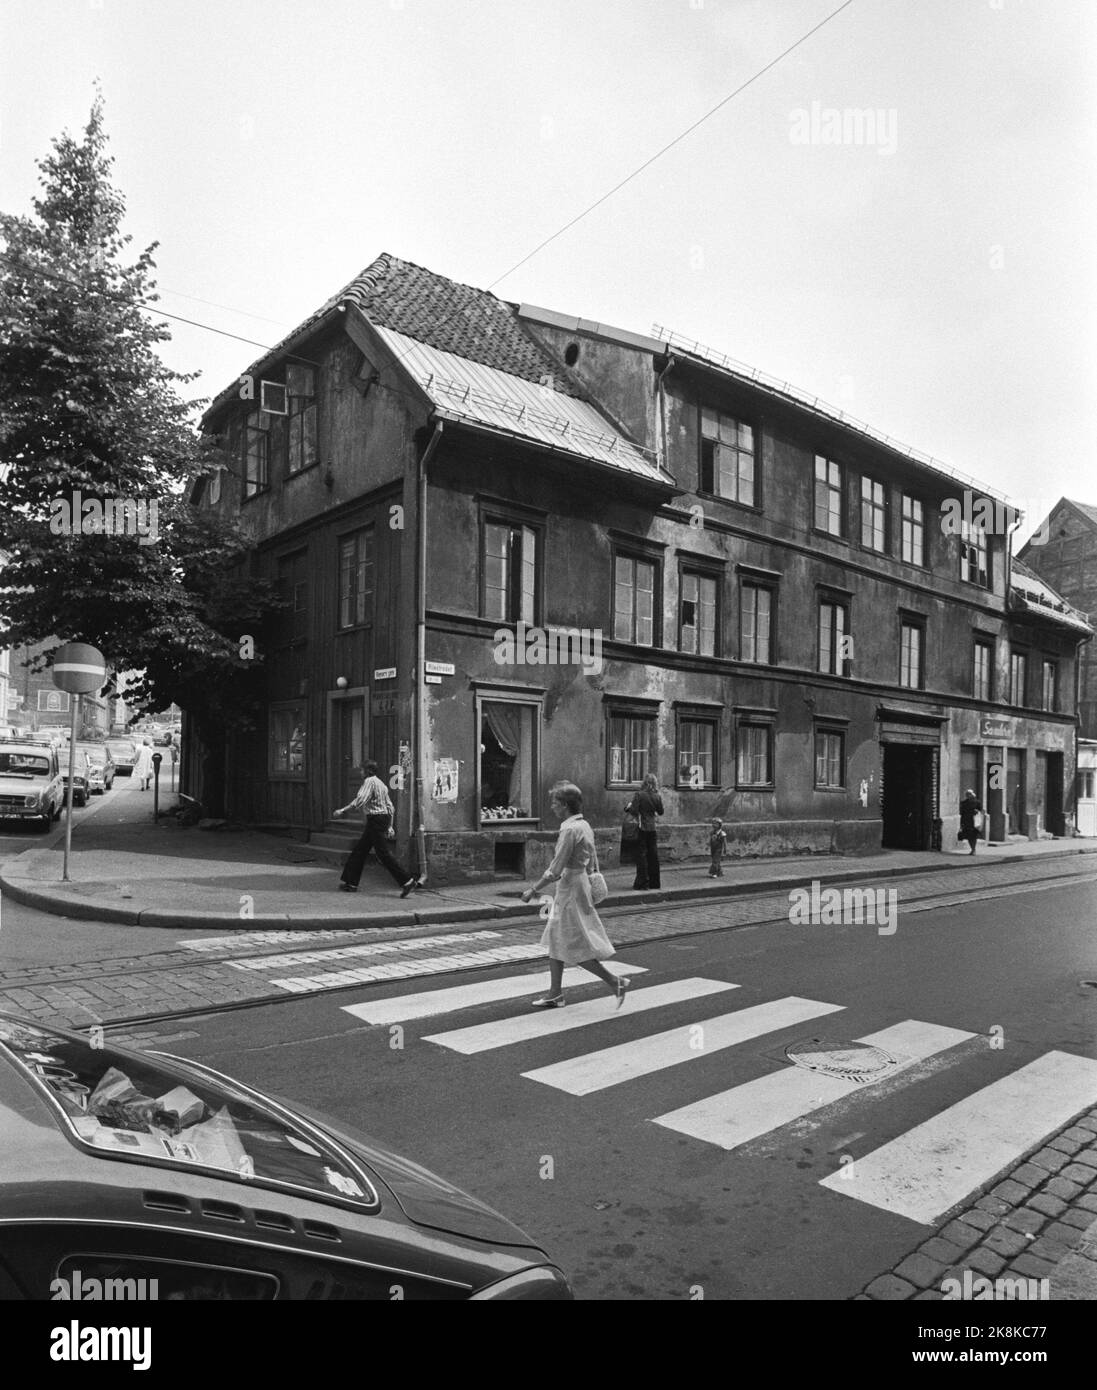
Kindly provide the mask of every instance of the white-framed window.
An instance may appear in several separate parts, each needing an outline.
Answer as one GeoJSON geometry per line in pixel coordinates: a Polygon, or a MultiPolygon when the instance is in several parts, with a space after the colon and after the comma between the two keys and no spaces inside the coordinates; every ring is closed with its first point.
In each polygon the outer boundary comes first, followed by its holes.
{"type": "Polygon", "coordinates": [[[679,628],[679,651],[710,656],[716,654],[718,623],[718,581],[714,576],[683,569],[680,578],[679,628]]]}
{"type": "Polygon", "coordinates": [[[480,787],[480,820],[484,823],[538,818],[539,783],[538,750],[540,707],[536,704],[506,699],[493,699],[486,695],[479,703],[480,787]]]}
{"type": "Polygon", "coordinates": [[[532,526],[498,517],[486,517],[483,524],[482,539],[482,615],[495,621],[534,624],[538,607],[538,555],[539,533],[532,526]]]}
{"type": "Polygon", "coordinates": [[[973,522],[962,522],[960,536],[960,574],[964,581],[984,587],[989,587],[988,549],[987,532],[983,526],[973,522]]]}
{"type": "Polygon", "coordinates": [[[849,630],[849,612],[847,604],[833,599],[822,599],[819,604],[818,627],[818,668],[820,672],[845,676],[849,674],[851,636],[849,630]]]}
{"type": "Polygon", "coordinates": [[[682,787],[706,788],[719,785],[719,720],[717,716],[704,716],[684,710],[677,715],[677,751],[678,785],[682,787]]]}
{"type": "Polygon", "coordinates": [[[744,788],[755,787],[768,787],[773,785],[773,727],[772,723],[741,719],[738,724],[736,745],[737,757],[737,785],[744,788]]]}
{"type": "Polygon", "coordinates": [[[815,727],[815,788],[825,790],[838,790],[845,788],[845,734],[843,730],[823,727],[815,727]]]}
{"type": "Polygon", "coordinates": [[[903,562],[921,566],[925,565],[925,545],[924,506],[920,500],[903,493],[901,507],[901,557],[903,562]]]}
{"type": "Polygon", "coordinates": [[[923,657],[925,625],[921,620],[903,618],[900,623],[900,665],[899,684],[905,688],[921,689],[924,682],[923,657]]]}
{"type": "Polygon", "coordinates": [[[861,546],[883,553],[887,551],[887,493],[884,485],[866,476],[861,476],[861,546]]]}
{"type": "Polygon", "coordinates": [[[630,785],[639,783],[652,768],[656,728],[655,715],[611,710],[607,716],[607,783],[611,785],[630,785]]]}
{"type": "Polygon", "coordinates": [[[773,586],[742,580],[740,588],[740,660],[760,664],[773,664],[773,621],[776,595],[773,586]]]}
{"type": "Polygon", "coordinates": [[[369,526],[339,539],[339,627],[343,629],[370,624],[373,618],[374,574],[374,527],[369,526]]]}
{"type": "Polygon", "coordinates": [[[755,436],[753,427],[713,409],[701,407],[699,491],[751,506],[755,506],[755,436]]]}
{"type": "Polygon", "coordinates": [[[271,777],[282,780],[305,780],[307,764],[307,707],[304,701],[272,704],[269,711],[269,772],[271,777]]]}
{"type": "Polygon", "coordinates": [[[814,524],[816,529],[838,537],[844,534],[843,500],[844,493],[842,464],[816,455],[815,464],[815,485],[814,524]]]}
{"type": "Polygon", "coordinates": [[[658,606],[656,601],[659,567],[655,560],[617,552],[614,557],[614,636],[616,640],[649,647],[657,645],[658,629],[657,624],[658,606]]]}
{"type": "Polygon", "coordinates": [[[993,697],[993,666],[994,648],[992,640],[976,637],[973,644],[973,659],[972,692],[974,698],[989,702],[993,697]]]}

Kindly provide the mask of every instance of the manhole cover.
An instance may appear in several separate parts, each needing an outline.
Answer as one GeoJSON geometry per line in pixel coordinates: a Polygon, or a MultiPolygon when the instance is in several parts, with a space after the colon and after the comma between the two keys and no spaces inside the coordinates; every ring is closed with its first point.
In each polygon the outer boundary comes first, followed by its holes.
{"type": "Polygon", "coordinates": [[[815,1038],[792,1043],[784,1051],[790,1062],[805,1069],[842,1079],[857,1082],[866,1082],[876,1080],[899,1065],[899,1059],[878,1046],[847,1041],[834,1041],[815,1038]]]}

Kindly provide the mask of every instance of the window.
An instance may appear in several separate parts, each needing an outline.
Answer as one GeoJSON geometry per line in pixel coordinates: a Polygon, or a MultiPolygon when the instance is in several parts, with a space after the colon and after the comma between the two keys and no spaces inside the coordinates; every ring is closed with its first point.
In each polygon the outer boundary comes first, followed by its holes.
{"type": "Polygon", "coordinates": [[[719,774],[717,757],[719,722],[716,717],[701,717],[691,714],[682,713],[678,716],[677,727],[678,786],[698,788],[719,786],[719,774]]]}
{"type": "Polygon", "coordinates": [[[1058,662],[1046,659],[1042,663],[1042,708],[1046,711],[1056,711],[1058,702],[1058,662]]]}
{"type": "Polygon", "coordinates": [[[270,740],[269,753],[269,770],[271,777],[304,780],[306,773],[307,739],[307,711],[304,702],[271,706],[270,710],[269,731],[270,740]]]}
{"type": "Polygon", "coordinates": [[[222,485],[222,471],[219,467],[210,475],[208,483],[208,501],[211,506],[216,504],[220,501],[222,485]]]}
{"type": "Polygon", "coordinates": [[[708,656],[716,655],[718,616],[718,583],[716,577],[683,570],[680,581],[679,626],[679,651],[708,656]]]}
{"type": "Polygon", "coordinates": [[[887,551],[887,499],[884,485],[862,475],[861,482],[861,545],[867,548],[882,552],[887,551]]]}
{"type": "Polygon", "coordinates": [[[923,657],[925,625],[923,620],[905,618],[900,621],[900,685],[907,688],[920,689],[924,683],[923,657]]]}
{"type": "Polygon", "coordinates": [[[964,522],[961,526],[960,567],[961,578],[967,582],[988,588],[988,550],[987,533],[983,526],[973,523],[964,522]]]}
{"type": "Polygon", "coordinates": [[[55,690],[38,690],[37,695],[37,707],[39,712],[70,713],[70,697],[68,693],[55,690]]]}
{"type": "Polygon", "coordinates": [[[1024,705],[1026,701],[1027,671],[1027,654],[1019,652],[1012,652],[1010,659],[1010,702],[1015,705],[1024,705]]]}
{"type": "Polygon", "coordinates": [[[815,785],[817,789],[832,790],[845,789],[845,734],[843,730],[816,727],[815,733],[815,785]]]}
{"type": "Polygon", "coordinates": [[[537,621],[537,558],[538,532],[528,525],[491,517],[484,522],[482,567],[483,583],[482,611],[484,616],[495,621],[511,623],[524,622],[531,625],[537,621]]]}
{"type": "Polygon", "coordinates": [[[639,783],[651,768],[655,728],[655,715],[640,715],[629,713],[610,713],[609,718],[608,740],[609,763],[607,780],[611,784],[628,784],[639,783]]]}
{"type": "Polygon", "coordinates": [[[287,401],[288,409],[287,430],[288,474],[293,475],[313,466],[317,461],[317,410],[315,372],[314,368],[293,364],[287,367],[287,401]]]}
{"type": "Polygon", "coordinates": [[[843,603],[832,600],[822,600],[819,605],[818,669],[827,674],[848,675],[852,648],[852,639],[848,630],[848,607],[843,603]]]}
{"type": "Polygon", "coordinates": [[[1097,771],[1090,769],[1078,769],[1077,774],[1077,799],[1082,800],[1095,800],[1095,790],[1097,790],[1097,771]]]}
{"type": "Polygon", "coordinates": [[[374,582],[374,530],[372,526],[339,539],[339,627],[343,629],[372,623],[374,582]]]}
{"type": "Polygon", "coordinates": [[[921,501],[905,494],[902,496],[901,532],[902,561],[924,567],[925,557],[924,509],[921,501]]]}
{"type": "Polygon", "coordinates": [[[740,625],[740,657],[742,661],[763,664],[773,664],[773,648],[772,641],[773,625],[774,591],[772,587],[743,580],[741,588],[740,625]]]}
{"type": "Polygon", "coordinates": [[[480,777],[481,821],[537,818],[537,753],[535,740],[538,723],[538,708],[532,705],[500,700],[485,700],[480,707],[480,777]]]}
{"type": "Polygon", "coordinates": [[[773,725],[743,720],[739,724],[737,734],[737,786],[742,787],[771,786],[773,782],[772,753],[773,725]]]}
{"type": "Polygon", "coordinates": [[[972,693],[974,698],[985,701],[993,700],[992,683],[994,645],[991,640],[976,638],[973,647],[973,660],[972,693]]]}
{"type": "Polygon", "coordinates": [[[842,468],[839,463],[817,456],[815,462],[815,493],[814,522],[815,528],[835,536],[842,536],[844,531],[843,518],[843,491],[842,468]]]}
{"type": "Polygon", "coordinates": [[[699,491],[719,496],[749,506],[755,506],[755,455],[754,432],[752,427],[709,408],[702,408],[701,417],[699,491]]]}
{"type": "Polygon", "coordinates": [[[243,433],[245,489],[245,500],[269,489],[270,428],[271,416],[264,411],[253,411],[247,417],[243,433]]]}
{"type": "Polygon", "coordinates": [[[656,645],[656,578],[657,566],[655,561],[618,554],[614,557],[614,636],[617,640],[650,647],[656,645]]]}
{"type": "Polygon", "coordinates": [[[288,606],[280,612],[282,640],[290,643],[303,638],[307,635],[308,620],[307,601],[307,551],[302,550],[291,556],[281,558],[278,565],[280,594],[288,606]]]}

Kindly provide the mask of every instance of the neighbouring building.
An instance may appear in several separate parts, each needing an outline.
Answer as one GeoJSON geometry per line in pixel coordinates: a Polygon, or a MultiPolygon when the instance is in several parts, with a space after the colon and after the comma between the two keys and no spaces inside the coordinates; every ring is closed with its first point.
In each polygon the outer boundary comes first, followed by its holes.
{"type": "MultiPolygon", "coordinates": [[[[14,698],[10,722],[23,729],[36,730],[58,728],[68,729],[71,724],[73,696],[56,688],[49,668],[31,672],[28,664],[44,651],[57,645],[55,640],[11,649],[11,682],[14,698]]],[[[97,738],[108,734],[110,719],[109,700],[97,695],[84,695],[82,699],[79,736],[97,738]]]]}
{"type": "Polygon", "coordinates": [[[972,784],[985,796],[991,837],[1066,833],[1073,813],[1076,649],[1092,629],[1032,575],[1011,573],[1011,509],[993,493],[758,374],[660,329],[648,336],[508,302],[385,254],[215,399],[203,424],[222,443],[226,467],[194,485],[192,504],[237,516],[252,539],[255,572],[278,578],[287,606],[256,642],[268,701],[262,727],[250,736],[189,723],[182,785],[212,810],[337,845],[327,818],[355,792],[364,758],[376,758],[394,789],[399,826],[435,880],[538,873],[555,838],[547,791],[558,778],[579,782],[605,859],[616,845],[623,806],[648,770],[665,785],[662,839],[669,856],[702,854],[710,815],[726,819],[733,854],[930,849],[955,841],[961,790],[972,784]]]}
{"type": "MultiPolygon", "coordinates": [[[[1019,558],[1073,606],[1092,619],[1097,612],[1097,507],[1063,497],[1041,522],[1033,536],[1019,551],[1019,558]]],[[[1097,739],[1097,656],[1091,643],[1081,650],[1078,671],[1079,736],[1091,740],[1097,739]]]]}

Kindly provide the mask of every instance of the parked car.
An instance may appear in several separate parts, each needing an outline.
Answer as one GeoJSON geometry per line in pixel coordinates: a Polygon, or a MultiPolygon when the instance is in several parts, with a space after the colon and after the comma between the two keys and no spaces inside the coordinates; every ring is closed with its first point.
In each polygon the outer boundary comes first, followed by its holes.
{"type": "Polygon", "coordinates": [[[0,741],[0,820],[30,821],[44,831],[48,830],[51,822],[59,818],[64,802],[64,783],[60,769],[57,749],[50,743],[16,739],[0,741]]]}
{"type": "Polygon", "coordinates": [[[112,756],[117,774],[131,775],[137,759],[137,750],[131,739],[109,739],[105,746],[112,756]]]}
{"type": "Polygon", "coordinates": [[[89,789],[92,794],[102,794],[112,788],[116,773],[116,767],[112,756],[106,744],[89,743],[78,745],[78,751],[82,751],[87,755],[89,767],[89,789]]]}
{"type": "Polygon", "coordinates": [[[567,1300],[573,1296],[564,1275],[530,1237],[482,1202],[363,1136],[349,1132],[189,1060],[112,1045],[96,1046],[78,1034],[0,1012],[0,1299],[46,1299],[61,1279],[70,1293],[76,1280],[156,1280],[153,1297],[166,1300],[567,1300]]]}
{"type": "MultiPolygon", "coordinates": [[[[73,805],[79,807],[86,807],[90,794],[91,766],[88,754],[77,745],[72,751],[73,777],[73,805]]],[[[66,790],[69,782],[69,749],[61,750],[60,760],[63,782],[66,790]]]]}

